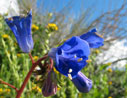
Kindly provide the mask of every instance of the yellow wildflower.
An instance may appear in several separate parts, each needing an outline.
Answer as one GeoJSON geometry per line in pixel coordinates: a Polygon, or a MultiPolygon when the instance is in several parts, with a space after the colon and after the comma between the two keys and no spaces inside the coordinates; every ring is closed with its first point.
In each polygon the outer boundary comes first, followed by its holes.
{"type": "Polygon", "coordinates": [[[37,25],[33,24],[32,25],[32,29],[35,30],[39,30],[39,27],[37,25]]]}
{"type": "Polygon", "coordinates": [[[109,81],[108,84],[111,85],[112,85],[112,81],[109,81]]]}
{"type": "Polygon", "coordinates": [[[48,23],[47,28],[51,30],[57,31],[58,29],[57,25],[53,23],[48,23]]]}
{"type": "Polygon", "coordinates": [[[91,63],[93,61],[91,60],[86,60],[87,63],[91,63]]]}
{"type": "Polygon", "coordinates": [[[109,67],[108,72],[112,72],[112,69],[110,68],[109,67]]]}
{"type": "Polygon", "coordinates": [[[17,57],[21,57],[21,54],[19,53],[18,52],[17,57]]]}
{"type": "Polygon", "coordinates": [[[61,88],[58,87],[57,90],[59,91],[61,88]]]}
{"type": "Polygon", "coordinates": [[[101,53],[100,52],[100,50],[96,49],[95,52],[97,54],[101,53]]]}
{"type": "Polygon", "coordinates": [[[37,87],[37,86],[35,86],[31,88],[33,89],[31,90],[35,90],[37,87]]]}
{"type": "Polygon", "coordinates": [[[8,89],[5,89],[6,92],[10,92],[12,90],[8,89]]]}
{"type": "Polygon", "coordinates": [[[41,88],[37,86],[31,87],[33,88],[31,89],[36,91],[41,92],[41,88]]]}
{"type": "Polygon", "coordinates": [[[4,98],[4,96],[0,96],[0,98],[4,98]]]}
{"type": "Polygon", "coordinates": [[[3,34],[2,37],[8,39],[9,37],[9,35],[7,34],[3,34]]]}
{"type": "Polygon", "coordinates": [[[57,74],[60,73],[55,69],[57,68],[53,67],[53,71],[57,74]]]}
{"type": "Polygon", "coordinates": [[[112,98],[110,95],[108,98],[112,98]]]}
{"type": "Polygon", "coordinates": [[[41,92],[41,88],[37,87],[37,91],[40,92],[41,92]]]}
{"type": "Polygon", "coordinates": [[[4,89],[0,88],[0,92],[3,92],[3,90],[4,89]]]}
{"type": "Polygon", "coordinates": [[[34,56],[33,59],[36,60],[38,59],[38,56],[34,56]]]}

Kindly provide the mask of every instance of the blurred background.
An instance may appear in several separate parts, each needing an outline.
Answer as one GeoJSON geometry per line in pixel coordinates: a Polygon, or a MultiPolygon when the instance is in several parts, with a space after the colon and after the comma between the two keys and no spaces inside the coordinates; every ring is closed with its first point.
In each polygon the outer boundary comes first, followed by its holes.
{"type": "MultiPolygon", "coordinates": [[[[33,12],[32,29],[32,34],[34,41],[34,48],[32,54],[35,60],[42,56],[46,53],[52,48],[56,46],[65,39],[67,39],[73,36],[77,36],[85,33],[93,28],[97,28],[100,35],[103,35],[105,41],[104,46],[98,49],[91,49],[91,54],[90,59],[91,61],[82,71],[87,77],[93,81],[93,86],[89,93],[81,93],[77,90],[69,79],[61,75],[56,71],[56,74],[58,82],[58,90],[56,95],[49,97],[50,98],[127,98],[127,54],[127,1],[125,0],[1,0],[0,3],[0,64],[0,79],[1,79],[9,83],[14,85],[18,88],[20,87],[28,71],[31,66],[31,62],[28,55],[21,52],[14,36],[12,32],[7,25],[3,19],[6,18],[19,15],[23,16],[27,14],[31,8],[33,12]],[[55,26],[50,29],[46,27],[50,23],[55,24],[55,26]]],[[[44,98],[41,92],[41,87],[38,85],[34,76],[33,75],[24,91],[21,98],[44,98]]],[[[0,84],[0,98],[14,98],[16,95],[15,91],[6,85],[0,84]]]]}

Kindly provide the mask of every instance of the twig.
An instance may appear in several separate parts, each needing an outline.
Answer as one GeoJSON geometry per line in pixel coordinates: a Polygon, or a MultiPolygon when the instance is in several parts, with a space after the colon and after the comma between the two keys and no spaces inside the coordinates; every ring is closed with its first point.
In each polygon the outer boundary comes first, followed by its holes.
{"type": "Polygon", "coordinates": [[[17,93],[18,91],[18,89],[14,86],[8,83],[3,81],[3,80],[0,79],[0,83],[3,84],[7,85],[12,88],[16,90],[17,93]]]}
{"type": "Polygon", "coordinates": [[[112,62],[112,64],[114,64],[118,62],[118,61],[127,60],[127,56],[126,58],[119,59],[112,62]]]}
{"type": "Polygon", "coordinates": [[[53,59],[50,58],[50,67],[52,70],[53,66],[53,59]]]}
{"type": "MultiPolygon", "coordinates": [[[[30,77],[33,71],[40,62],[48,57],[48,55],[45,55],[45,56],[39,59],[39,60],[32,64],[32,66],[25,79],[23,83],[16,96],[16,98],[20,98],[21,95],[30,77]]],[[[32,57],[30,54],[30,59],[32,57]]]]}
{"type": "Polygon", "coordinates": [[[29,55],[32,62],[32,64],[35,62],[30,52],[29,55]]]}

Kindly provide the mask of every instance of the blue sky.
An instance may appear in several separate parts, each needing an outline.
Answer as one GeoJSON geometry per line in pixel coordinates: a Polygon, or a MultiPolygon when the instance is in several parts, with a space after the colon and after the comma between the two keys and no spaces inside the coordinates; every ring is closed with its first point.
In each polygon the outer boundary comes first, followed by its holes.
{"type": "MultiPolygon", "coordinates": [[[[71,17],[76,19],[80,18],[82,12],[87,10],[91,13],[90,14],[85,16],[87,16],[87,20],[86,18],[85,23],[87,23],[88,26],[93,20],[94,20],[104,13],[108,11],[116,10],[120,8],[123,3],[124,5],[125,1],[127,5],[127,0],[36,0],[38,1],[37,4],[39,8],[41,6],[42,7],[41,11],[42,9],[42,14],[43,14],[48,11],[52,13],[57,12],[61,14],[63,12],[60,12],[61,10],[62,9],[72,1],[71,5],[69,5],[73,8],[69,8],[65,10],[70,11],[69,16],[71,16],[71,17]],[[43,2],[43,4],[40,3],[43,2]]],[[[126,25],[127,19],[126,17],[120,19],[122,20],[118,26],[121,27],[125,27],[126,29],[127,23],[126,25]]],[[[121,33],[119,32],[115,34],[118,34],[116,35],[120,34],[119,37],[120,35],[124,36],[126,35],[127,37],[127,33],[121,33]]],[[[111,33],[113,32],[108,32],[111,33]]],[[[124,9],[123,11],[125,11],[124,9]]],[[[87,24],[83,24],[85,25],[87,24]]]]}
{"type": "MultiPolygon", "coordinates": [[[[124,0],[72,0],[72,11],[71,12],[76,16],[74,17],[78,17],[80,14],[81,10],[87,10],[85,9],[90,8],[92,11],[92,19],[94,19],[101,15],[101,14],[110,10],[118,9],[122,4],[123,4],[124,0]]],[[[54,9],[58,12],[70,2],[71,0],[38,0],[37,6],[38,4],[38,6],[41,5],[41,1],[43,1],[43,8],[42,6],[43,10],[42,11],[44,12],[48,10],[50,12],[54,12],[54,9]]]]}

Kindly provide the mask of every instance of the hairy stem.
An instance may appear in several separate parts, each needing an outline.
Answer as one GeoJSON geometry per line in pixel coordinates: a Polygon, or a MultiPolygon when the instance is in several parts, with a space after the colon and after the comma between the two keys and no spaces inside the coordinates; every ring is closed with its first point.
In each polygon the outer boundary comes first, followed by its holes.
{"type": "Polygon", "coordinates": [[[39,61],[34,62],[33,58],[32,57],[30,53],[29,55],[32,61],[32,66],[25,79],[23,83],[16,96],[16,98],[20,98],[21,95],[27,83],[30,78],[31,75],[33,71],[40,62],[48,57],[48,55],[46,55],[38,60],[39,61]]]}
{"type": "Polygon", "coordinates": [[[4,84],[7,85],[12,88],[16,90],[17,93],[18,91],[18,89],[14,86],[6,82],[4,82],[4,81],[0,79],[0,84],[4,84]]]}

